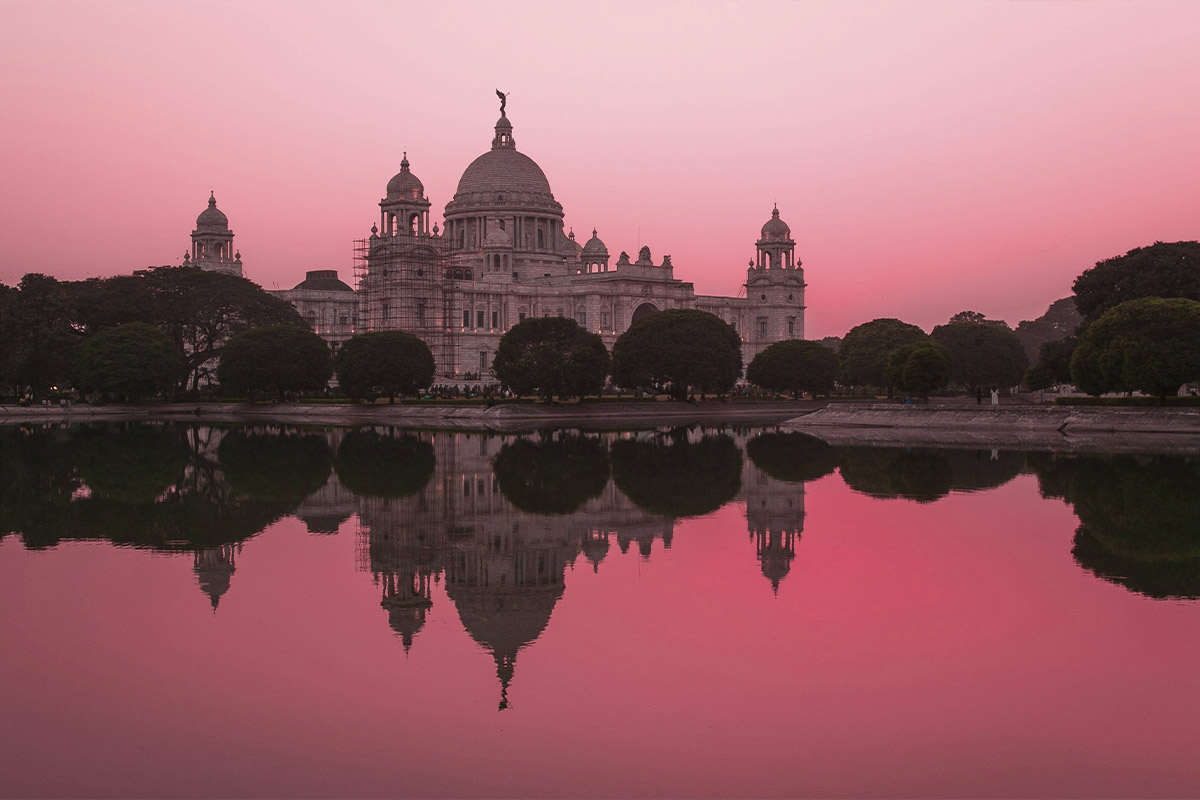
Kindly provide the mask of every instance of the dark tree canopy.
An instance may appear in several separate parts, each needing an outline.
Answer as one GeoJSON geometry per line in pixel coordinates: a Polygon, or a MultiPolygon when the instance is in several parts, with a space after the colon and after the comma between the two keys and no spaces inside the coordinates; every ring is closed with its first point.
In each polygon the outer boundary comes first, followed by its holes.
{"type": "Polygon", "coordinates": [[[835,449],[823,440],[805,434],[771,432],[757,435],[746,443],[746,454],[753,464],[773,479],[791,483],[802,483],[817,480],[830,474],[836,469],[837,463],[835,449]]]}
{"type": "Polygon", "coordinates": [[[1110,258],[1100,262],[1080,275],[1073,284],[1076,306],[1087,322],[1096,320],[1106,311],[1127,301],[1148,297],[1174,297],[1200,300],[1200,241],[1182,241],[1171,243],[1157,242],[1151,246],[1133,249],[1124,255],[1110,258]]]}
{"type": "Polygon", "coordinates": [[[6,291],[0,301],[0,334],[4,334],[4,342],[0,344],[0,354],[5,360],[0,368],[14,394],[20,394],[27,388],[36,396],[43,397],[54,387],[64,389],[72,385],[78,353],[83,337],[76,323],[71,286],[46,275],[31,273],[23,277],[16,292],[6,291]]]}
{"type": "Polygon", "coordinates": [[[224,345],[217,371],[217,376],[225,395],[257,397],[276,396],[282,399],[287,393],[319,391],[325,387],[331,374],[331,359],[328,346],[322,338],[313,332],[290,326],[279,325],[252,329],[235,335],[224,345]]]}
{"type": "Polygon", "coordinates": [[[839,470],[844,481],[853,490],[879,498],[905,498],[921,503],[933,502],[949,494],[953,487],[953,471],[942,453],[927,450],[861,447],[838,447],[839,470]]]}
{"type": "Polygon", "coordinates": [[[951,363],[945,350],[935,342],[925,341],[917,341],[894,350],[889,358],[886,373],[888,385],[897,387],[906,392],[927,398],[929,392],[944,388],[948,384],[951,373],[951,363]]]}
{"type": "Polygon", "coordinates": [[[1200,598],[1200,460],[1193,457],[1169,456],[1070,456],[1039,454],[1028,459],[1037,476],[1043,496],[1060,498],[1071,504],[1080,521],[1072,552],[1078,564],[1101,578],[1154,598],[1200,598]]]}
{"type": "Polygon", "coordinates": [[[844,338],[839,349],[840,369],[840,383],[847,386],[891,387],[886,374],[888,360],[894,350],[915,342],[927,340],[927,336],[919,327],[891,318],[881,318],[857,326],[849,331],[844,338]]]}
{"type": "Polygon", "coordinates": [[[1060,299],[1051,304],[1043,315],[1033,320],[1021,321],[1014,332],[1024,348],[1028,359],[1032,364],[1038,360],[1040,347],[1043,343],[1065,339],[1075,334],[1082,320],[1072,296],[1060,299]]]}
{"type": "Polygon", "coordinates": [[[435,369],[433,357],[425,342],[413,334],[396,331],[382,331],[360,334],[352,337],[343,344],[334,360],[334,367],[340,387],[353,400],[373,400],[380,397],[394,398],[398,395],[411,394],[428,387],[432,381],[435,369]]]}
{"type": "Polygon", "coordinates": [[[1144,298],[1123,303],[1110,309],[1083,331],[1071,358],[1071,376],[1076,386],[1092,395],[1114,392],[1139,391],[1162,398],[1175,394],[1182,384],[1200,379],[1200,302],[1181,298],[1144,298]]]}
{"type": "Polygon", "coordinates": [[[837,353],[839,350],[843,338],[835,336],[827,336],[818,340],[822,345],[837,353]]]}
{"type": "Polygon", "coordinates": [[[237,429],[225,435],[218,446],[218,458],[222,470],[231,487],[258,500],[280,503],[293,507],[324,486],[330,476],[332,459],[329,446],[323,436],[280,430],[249,430],[237,429]]]}
{"type": "Polygon", "coordinates": [[[951,316],[948,322],[951,324],[962,322],[976,323],[1008,328],[1007,323],[1002,320],[995,320],[987,318],[983,313],[971,310],[963,310],[951,316]]]}
{"type": "Polygon", "coordinates": [[[1071,381],[1070,362],[1078,337],[1070,336],[1064,339],[1044,342],[1039,348],[1037,361],[1029,369],[1026,374],[1025,385],[1031,390],[1045,389],[1060,383],[1067,383],[1071,381]]]}
{"type": "Polygon", "coordinates": [[[742,453],[732,438],[726,435],[707,436],[694,443],[687,440],[686,432],[678,432],[668,441],[649,441],[634,439],[619,439],[611,444],[612,474],[615,485],[633,502],[645,511],[674,518],[703,515],[716,510],[734,498],[741,487],[742,453]]]}
{"type": "Polygon", "coordinates": [[[572,319],[561,317],[535,317],[522,320],[501,337],[493,363],[494,374],[504,387],[519,395],[537,395],[548,400],[554,397],[580,397],[600,393],[609,371],[610,356],[599,335],[587,331],[572,319]]]}
{"type": "Polygon", "coordinates": [[[615,343],[612,355],[613,381],[619,386],[630,389],[645,388],[668,392],[674,399],[686,399],[689,390],[706,393],[724,393],[732,389],[742,372],[741,339],[732,327],[714,315],[696,310],[669,310],[652,314],[634,323],[615,343]]]}
{"type": "Polygon", "coordinates": [[[610,472],[608,454],[603,442],[599,438],[565,434],[541,441],[524,438],[503,445],[493,460],[493,467],[500,491],[511,504],[522,511],[538,514],[568,514],[574,512],[586,501],[600,496],[608,482],[610,472]]]}
{"type": "Polygon", "coordinates": [[[162,330],[146,323],[128,323],[101,331],[85,340],[80,351],[76,385],[81,391],[126,401],[143,399],[167,392],[178,385],[183,376],[184,365],[171,340],[162,330]]]}
{"type": "Polygon", "coordinates": [[[400,498],[409,496],[421,491],[433,476],[435,465],[435,454],[432,445],[414,436],[395,433],[382,434],[372,430],[358,430],[347,434],[338,447],[333,468],[342,484],[356,495],[367,497],[400,498]]]}
{"type": "Polygon", "coordinates": [[[827,394],[833,389],[838,367],[837,353],[816,341],[798,340],[787,340],[770,345],[754,357],[747,369],[747,380],[768,391],[792,393],[797,398],[801,392],[809,392],[814,395],[822,393],[827,394]]]}
{"type": "Polygon", "coordinates": [[[931,338],[945,349],[950,358],[952,383],[967,387],[991,385],[1002,386],[1015,386],[1023,381],[1028,364],[1024,349],[1014,333],[1006,327],[976,322],[957,322],[933,328],[931,338]]]}

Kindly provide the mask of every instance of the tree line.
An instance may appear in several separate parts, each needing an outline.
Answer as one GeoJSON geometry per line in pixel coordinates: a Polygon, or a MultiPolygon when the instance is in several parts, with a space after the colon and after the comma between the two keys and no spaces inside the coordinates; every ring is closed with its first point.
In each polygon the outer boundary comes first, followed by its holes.
{"type": "MultiPolygon", "coordinates": [[[[40,274],[27,274],[16,288],[0,286],[0,383],[10,395],[41,399],[66,386],[100,398],[132,400],[193,390],[215,381],[227,397],[278,397],[324,390],[333,374],[348,397],[362,401],[417,393],[431,386],[435,362],[425,341],[400,331],[363,333],[349,339],[335,357],[289,303],[271,295],[246,278],[189,267],[159,267],[112,278],[65,282],[40,274]]],[[[854,327],[842,339],[788,340],[768,346],[745,366],[746,381],[767,391],[798,396],[828,394],[837,387],[921,396],[950,387],[981,392],[986,386],[1042,388],[1069,381],[1090,394],[1137,391],[1164,397],[1200,377],[1200,242],[1158,243],[1100,262],[1075,279],[1073,300],[1081,322],[1070,332],[1071,315],[1057,302],[1043,320],[1024,323],[1016,331],[975,311],[963,311],[930,332],[895,318],[876,319],[854,327]],[[1026,344],[1041,339],[1037,360],[1030,367],[1026,344]]],[[[528,318],[502,336],[491,368],[497,382],[515,395],[565,399],[599,394],[609,385],[636,392],[663,393],[681,401],[697,394],[727,394],[743,376],[742,342],[734,327],[707,312],[681,309],[656,312],[631,325],[608,352],[600,336],[563,317],[528,318]]]]}

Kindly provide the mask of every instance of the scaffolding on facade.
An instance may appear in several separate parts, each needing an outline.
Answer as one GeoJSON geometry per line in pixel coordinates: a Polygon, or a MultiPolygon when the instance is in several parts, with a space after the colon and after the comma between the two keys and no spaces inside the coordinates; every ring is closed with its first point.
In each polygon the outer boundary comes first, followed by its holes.
{"type": "Polygon", "coordinates": [[[447,247],[442,237],[419,234],[400,233],[355,240],[353,269],[360,331],[398,330],[414,334],[426,342],[435,357],[435,382],[444,379],[455,379],[456,311],[458,300],[457,282],[447,257],[447,247]]]}

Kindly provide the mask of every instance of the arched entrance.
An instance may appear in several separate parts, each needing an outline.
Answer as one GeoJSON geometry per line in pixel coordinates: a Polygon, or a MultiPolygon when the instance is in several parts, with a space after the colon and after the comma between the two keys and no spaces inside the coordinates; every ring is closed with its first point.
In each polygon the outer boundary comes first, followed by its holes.
{"type": "Polygon", "coordinates": [[[659,311],[659,309],[651,303],[645,302],[638,306],[635,310],[632,316],[631,324],[635,324],[641,320],[659,311]]]}

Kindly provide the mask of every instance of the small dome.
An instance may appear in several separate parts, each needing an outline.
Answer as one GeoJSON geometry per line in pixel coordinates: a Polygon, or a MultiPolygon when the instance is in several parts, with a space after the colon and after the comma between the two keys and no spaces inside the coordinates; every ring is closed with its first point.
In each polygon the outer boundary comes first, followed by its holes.
{"type": "Polygon", "coordinates": [[[592,236],[585,244],[582,251],[582,256],[585,260],[591,257],[603,258],[607,258],[609,254],[605,245],[598,237],[596,229],[594,228],[592,236]]]}
{"type": "Polygon", "coordinates": [[[502,115],[496,123],[495,128],[500,129],[502,128],[511,131],[513,126],[506,116],[502,115]]]}
{"type": "Polygon", "coordinates": [[[295,286],[293,290],[303,290],[353,292],[352,288],[338,278],[337,270],[313,270],[306,272],[306,279],[295,286]]]}
{"type": "Polygon", "coordinates": [[[210,198],[208,202],[208,206],[197,218],[196,225],[198,229],[210,229],[228,230],[228,220],[225,214],[220,211],[216,206],[215,196],[210,192],[210,198]]]}
{"type": "Polygon", "coordinates": [[[776,206],[772,212],[772,217],[768,222],[764,224],[761,230],[761,236],[763,240],[786,240],[790,238],[790,229],[788,225],[780,219],[778,208],[776,206]]]}
{"type": "Polygon", "coordinates": [[[409,171],[409,163],[405,153],[401,163],[401,171],[394,176],[387,184],[387,198],[392,199],[406,198],[419,199],[423,196],[423,183],[409,171]]]}

